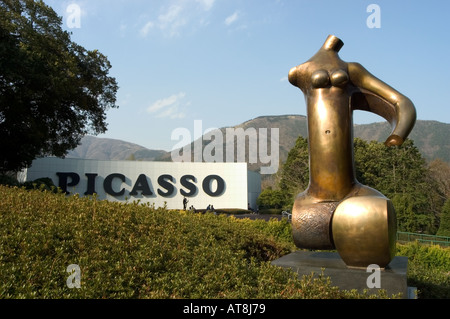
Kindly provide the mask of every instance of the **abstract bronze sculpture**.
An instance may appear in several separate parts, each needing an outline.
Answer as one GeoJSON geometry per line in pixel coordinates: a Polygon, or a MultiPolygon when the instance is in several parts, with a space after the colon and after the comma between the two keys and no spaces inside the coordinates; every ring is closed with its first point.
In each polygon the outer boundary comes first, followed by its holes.
{"type": "Polygon", "coordinates": [[[346,63],[337,56],[344,43],[338,38],[330,34],[322,47],[310,60],[289,70],[289,82],[301,89],[305,96],[307,106],[310,179],[308,188],[296,198],[292,213],[293,238],[297,247],[312,249],[336,249],[348,267],[366,267],[371,264],[376,264],[383,268],[391,261],[395,254],[396,231],[397,227],[394,208],[390,200],[376,190],[361,184],[356,179],[355,174],[353,148],[353,127],[352,114],[353,110],[363,110],[378,114],[387,120],[393,127],[391,134],[385,142],[386,146],[401,145],[410,133],[415,123],[416,113],[413,103],[406,97],[372,75],[358,63],[346,63]]]}

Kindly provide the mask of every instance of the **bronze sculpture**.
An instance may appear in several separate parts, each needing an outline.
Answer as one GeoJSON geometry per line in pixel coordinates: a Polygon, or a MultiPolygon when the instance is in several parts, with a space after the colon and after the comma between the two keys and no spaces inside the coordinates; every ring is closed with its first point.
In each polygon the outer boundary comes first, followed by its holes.
{"type": "Polygon", "coordinates": [[[293,236],[295,243],[299,248],[317,249],[336,249],[346,264],[351,267],[366,267],[370,264],[376,264],[383,268],[391,261],[395,254],[396,220],[394,208],[390,200],[376,190],[359,183],[355,177],[353,150],[353,130],[352,114],[353,110],[364,110],[378,114],[391,123],[393,129],[385,144],[388,146],[401,145],[410,133],[415,123],[416,113],[413,103],[405,96],[372,75],[358,63],[346,63],[337,56],[344,43],[338,38],[330,34],[320,50],[308,61],[289,70],[289,82],[304,92],[307,105],[310,178],[308,188],[296,198],[292,213],[293,236]]]}

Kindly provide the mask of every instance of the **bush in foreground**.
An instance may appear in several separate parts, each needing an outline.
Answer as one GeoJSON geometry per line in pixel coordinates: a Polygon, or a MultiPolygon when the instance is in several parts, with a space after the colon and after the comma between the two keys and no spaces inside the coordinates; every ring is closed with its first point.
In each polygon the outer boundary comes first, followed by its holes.
{"type": "Polygon", "coordinates": [[[408,286],[417,287],[418,291],[418,297],[424,299],[450,299],[450,248],[444,248],[437,245],[424,245],[416,242],[405,245],[397,245],[397,255],[408,256],[408,286]]]}
{"type": "Polygon", "coordinates": [[[325,278],[314,279],[310,276],[299,281],[293,273],[270,265],[270,261],[291,251],[293,245],[285,241],[275,239],[284,237],[283,225],[266,224],[279,234],[269,235],[270,229],[231,217],[177,212],[136,203],[122,204],[88,198],[68,197],[46,191],[18,189],[0,186],[0,284],[0,295],[4,298],[332,298],[364,298],[368,296],[338,290],[325,278]],[[66,284],[69,274],[65,271],[70,264],[78,264],[81,270],[81,289],[69,289],[66,284]]]}

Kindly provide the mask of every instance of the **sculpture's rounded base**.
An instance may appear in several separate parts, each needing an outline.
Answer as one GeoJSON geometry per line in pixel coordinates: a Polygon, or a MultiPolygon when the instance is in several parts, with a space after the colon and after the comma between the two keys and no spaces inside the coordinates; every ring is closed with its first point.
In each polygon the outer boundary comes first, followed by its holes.
{"type": "Polygon", "coordinates": [[[333,241],[340,256],[349,267],[366,267],[372,264],[377,264],[380,268],[384,268],[392,259],[395,255],[396,233],[396,218],[394,208],[390,200],[381,196],[359,196],[347,198],[337,206],[332,219],[332,233],[333,241]]]}

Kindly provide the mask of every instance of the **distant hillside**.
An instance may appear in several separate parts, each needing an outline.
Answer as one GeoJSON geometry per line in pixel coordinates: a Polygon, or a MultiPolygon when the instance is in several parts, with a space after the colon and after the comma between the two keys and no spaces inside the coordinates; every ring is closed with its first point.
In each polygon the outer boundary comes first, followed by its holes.
{"type": "MultiPolygon", "coordinates": [[[[270,134],[272,128],[279,128],[279,159],[282,164],[287,158],[288,153],[295,144],[295,142],[299,135],[306,136],[307,134],[307,121],[305,116],[295,115],[284,115],[282,116],[264,116],[253,119],[233,127],[228,127],[233,129],[242,128],[244,131],[250,128],[254,128],[258,134],[258,139],[262,139],[266,141],[269,154],[271,149],[270,140],[270,136],[263,135],[259,135],[260,129],[267,129],[268,133],[270,134]]],[[[258,171],[262,164],[258,158],[258,162],[253,164],[249,162],[249,149],[248,140],[245,146],[241,145],[238,147],[245,147],[246,154],[245,155],[246,162],[249,163],[249,169],[254,171],[258,171]]],[[[226,128],[221,128],[224,143],[222,148],[223,160],[225,163],[226,159],[226,128]]],[[[171,154],[167,153],[160,158],[160,160],[169,161],[171,160],[171,154]]],[[[237,140],[235,140],[234,158],[237,159],[237,140]]],[[[203,147],[204,147],[211,142],[208,140],[203,140],[203,147]]],[[[194,150],[194,143],[191,144],[192,153],[194,150]]],[[[194,155],[192,154],[191,158],[194,159],[194,155]]]]}
{"type": "MultiPolygon", "coordinates": [[[[412,139],[425,158],[430,161],[439,158],[444,161],[450,163],[450,124],[438,122],[439,121],[428,121],[418,120],[408,139],[412,139]]],[[[386,121],[382,123],[376,123],[365,125],[355,125],[354,130],[355,136],[370,141],[370,140],[383,141],[387,138],[391,131],[390,126],[386,121]]]]}
{"type": "MultiPolygon", "coordinates": [[[[118,140],[86,136],[79,147],[69,153],[68,157],[109,160],[128,160],[171,161],[171,153],[159,150],[151,150],[138,145],[118,140]]],[[[270,128],[279,128],[279,156],[282,163],[286,160],[288,152],[294,145],[299,135],[307,137],[307,120],[305,116],[297,115],[284,115],[280,116],[262,116],[245,122],[234,127],[244,129],[255,128],[258,133],[260,128],[267,128],[270,133],[270,128]]],[[[438,158],[450,163],[450,124],[433,121],[424,121],[418,120],[409,137],[413,140],[426,159],[431,160],[438,158]]],[[[391,131],[388,123],[374,123],[354,126],[354,135],[365,140],[374,140],[382,142],[386,139],[391,131]]],[[[262,163],[248,165],[251,170],[258,170],[262,163]]],[[[224,138],[223,152],[225,161],[226,150],[224,138]]],[[[246,146],[246,160],[248,160],[248,142],[246,146]]],[[[224,137],[227,128],[221,128],[224,137]]],[[[203,146],[207,145],[211,141],[204,141],[203,146]]],[[[260,140],[266,136],[259,136],[260,140]]]]}
{"type": "Polygon", "coordinates": [[[96,159],[99,160],[145,160],[152,161],[162,156],[168,152],[160,150],[151,150],[139,145],[115,139],[104,138],[100,138],[92,136],[85,136],[78,147],[68,153],[66,157],[71,158],[96,159]]]}
{"type": "MultiPolygon", "coordinates": [[[[438,158],[450,163],[450,124],[443,123],[435,121],[424,121],[418,120],[409,138],[413,140],[415,144],[421,152],[426,160],[432,160],[438,158]]],[[[283,115],[281,116],[264,116],[253,119],[236,126],[234,128],[242,127],[244,130],[252,127],[258,130],[260,128],[279,128],[280,160],[282,164],[286,160],[288,152],[295,144],[295,142],[299,135],[307,137],[307,117],[299,115],[283,115]]],[[[354,136],[369,141],[373,141],[384,142],[391,132],[390,125],[386,122],[360,125],[354,125],[354,136]]],[[[249,169],[256,170],[260,167],[260,163],[253,165],[249,165],[249,169]]],[[[164,160],[170,160],[170,153],[163,156],[164,160]]],[[[225,128],[221,129],[225,137],[225,128]]],[[[225,155],[225,145],[223,151],[225,155]]],[[[208,140],[204,145],[210,142],[208,140]]],[[[248,150],[248,144],[245,149],[248,150]]],[[[249,158],[247,153],[246,159],[249,158]]]]}

